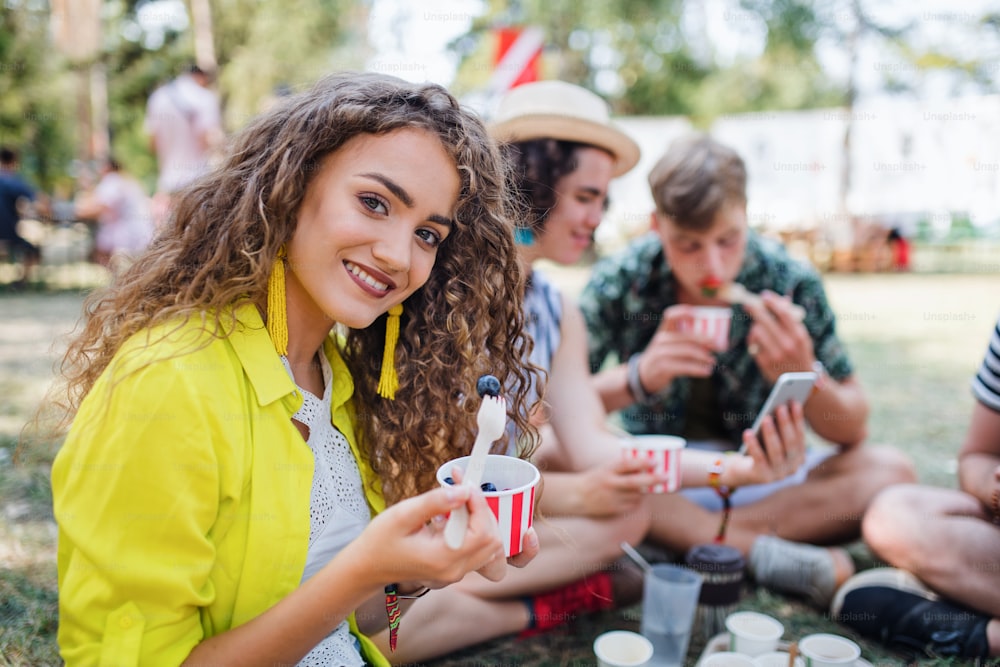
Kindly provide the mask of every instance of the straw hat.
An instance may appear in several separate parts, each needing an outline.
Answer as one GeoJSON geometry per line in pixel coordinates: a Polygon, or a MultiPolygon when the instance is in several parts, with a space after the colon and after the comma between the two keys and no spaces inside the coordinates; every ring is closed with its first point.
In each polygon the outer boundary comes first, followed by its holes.
{"type": "Polygon", "coordinates": [[[636,165],[640,156],[639,145],[610,120],[609,108],[605,101],[595,94],[579,86],[560,81],[542,81],[520,85],[509,91],[503,98],[489,128],[491,133],[496,139],[507,142],[518,142],[544,138],[551,138],[577,142],[598,147],[612,154],[616,161],[614,176],[620,176],[636,165]]]}

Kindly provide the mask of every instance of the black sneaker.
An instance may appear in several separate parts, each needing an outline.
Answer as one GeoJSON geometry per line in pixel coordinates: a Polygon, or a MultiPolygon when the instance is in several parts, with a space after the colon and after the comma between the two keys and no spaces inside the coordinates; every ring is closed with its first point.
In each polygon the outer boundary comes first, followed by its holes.
{"type": "Polygon", "coordinates": [[[910,573],[893,568],[879,568],[864,571],[852,577],[838,590],[831,605],[831,616],[860,634],[876,640],[896,650],[931,657],[987,658],[989,650],[986,632],[987,616],[939,598],[910,573]]]}

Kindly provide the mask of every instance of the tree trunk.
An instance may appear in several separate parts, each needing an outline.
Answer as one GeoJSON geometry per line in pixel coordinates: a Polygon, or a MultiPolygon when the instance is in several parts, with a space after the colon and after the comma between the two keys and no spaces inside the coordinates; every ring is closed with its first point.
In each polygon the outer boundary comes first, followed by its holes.
{"type": "Polygon", "coordinates": [[[858,56],[858,44],[863,18],[858,0],[852,0],[851,7],[854,17],[854,25],[847,37],[848,65],[847,87],[845,94],[846,121],[845,123],[838,202],[838,213],[832,218],[841,228],[832,230],[835,249],[843,250],[855,246],[855,232],[849,204],[852,173],[852,138],[854,122],[854,106],[857,95],[856,71],[858,56]]]}
{"type": "Polygon", "coordinates": [[[214,71],[217,65],[213,34],[211,9],[209,0],[189,0],[193,26],[195,58],[197,66],[205,71],[214,71]]]}
{"type": "Polygon", "coordinates": [[[52,0],[51,15],[54,44],[70,62],[75,71],[77,95],[77,134],[78,158],[84,161],[91,161],[99,155],[106,155],[108,150],[107,105],[107,90],[103,66],[95,65],[99,54],[102,34],[101,11],[101,0],[52,0]]]}

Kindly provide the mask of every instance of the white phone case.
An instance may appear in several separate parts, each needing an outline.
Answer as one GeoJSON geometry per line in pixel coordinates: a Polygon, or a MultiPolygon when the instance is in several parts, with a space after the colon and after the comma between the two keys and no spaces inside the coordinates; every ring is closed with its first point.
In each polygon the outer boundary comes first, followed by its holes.
{"type": "MultiPolygon", "coordinates": [[[[817,373],[810,371],[792,372],[782,374],[777,380],[753,424],[751,430],[756,434],[764,417],[773,413],[777,407],[794,400],[804,404],[810,394],[817,377],[817,373]]],[[[744,453],[746,447],[741,445],[740,452],[744,453]]]]}

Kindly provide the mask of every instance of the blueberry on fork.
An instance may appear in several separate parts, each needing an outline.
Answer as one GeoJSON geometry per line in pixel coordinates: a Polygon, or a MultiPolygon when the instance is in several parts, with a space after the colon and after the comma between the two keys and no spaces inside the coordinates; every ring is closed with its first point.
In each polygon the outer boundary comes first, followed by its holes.
{"type": "Polygon", "coordinates": [[[494,397],[499,397],[501,386],[499,381],[496,377],[487,374],[482,376],[478,379],[476,389],[481,398],[486,395],[494,397]]]}

